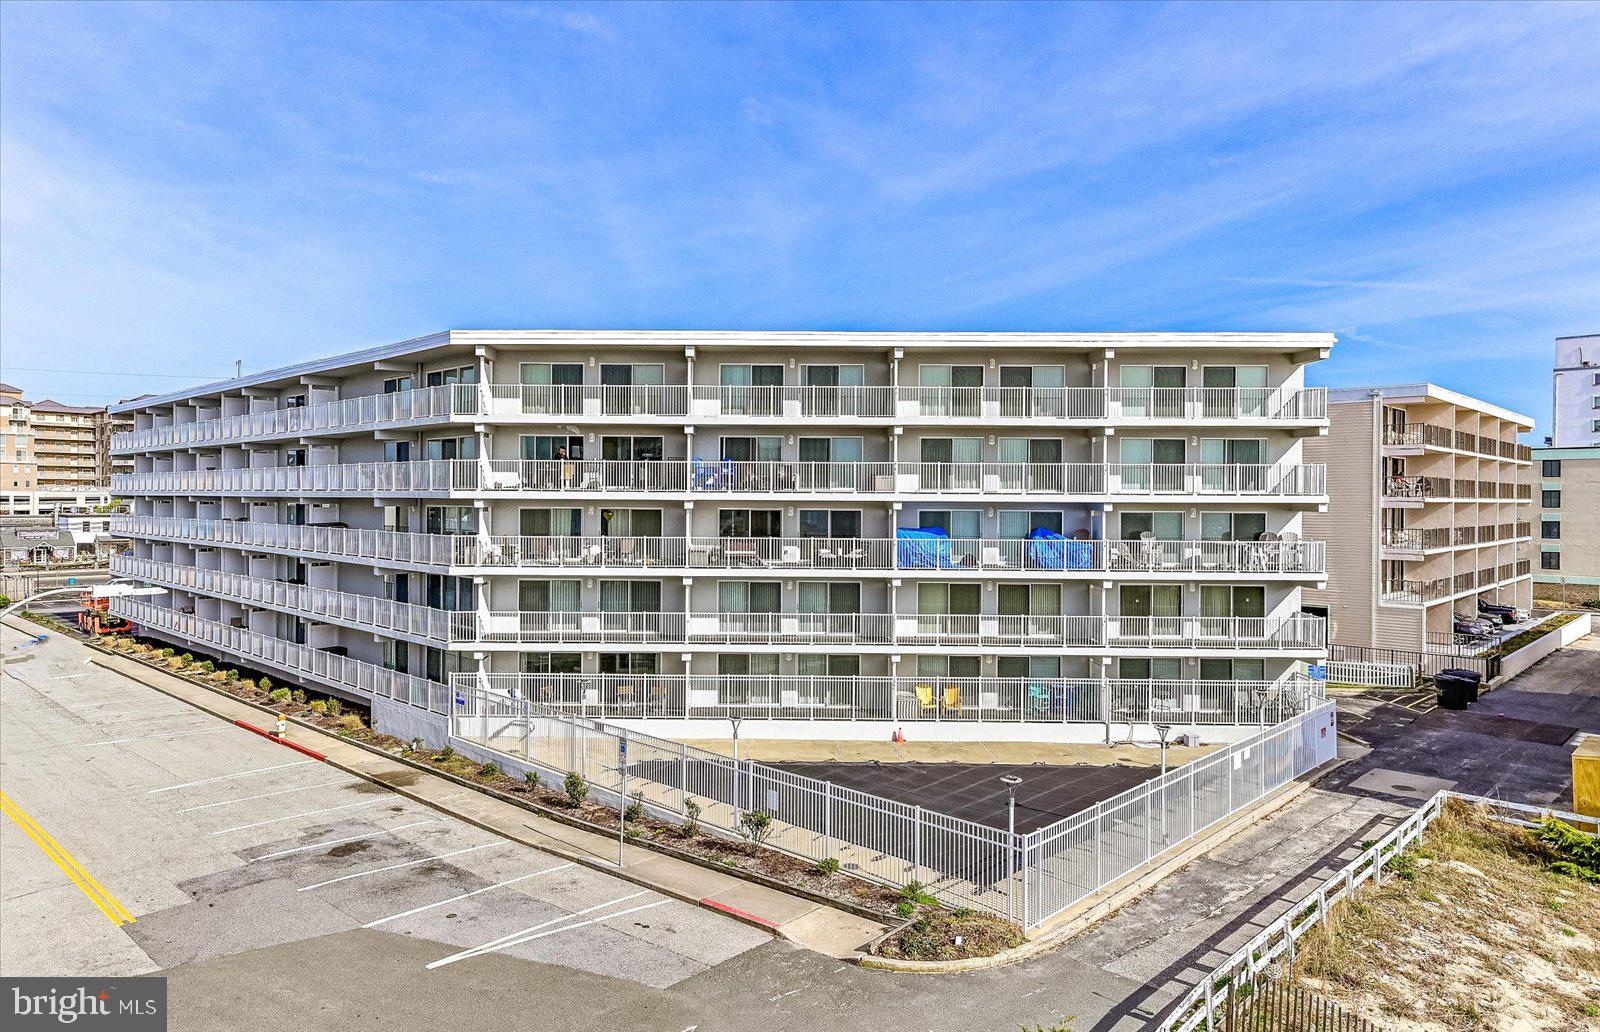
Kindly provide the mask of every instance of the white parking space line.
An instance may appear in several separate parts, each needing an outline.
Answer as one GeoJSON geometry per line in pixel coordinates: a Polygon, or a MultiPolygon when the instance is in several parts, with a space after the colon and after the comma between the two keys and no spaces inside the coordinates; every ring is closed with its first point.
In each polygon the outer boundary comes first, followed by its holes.
{"type": "Polygon", "coordinates": [[[310,759],[248,770],[220,776],[148,790],[146,794],[157,794],[180,789],[245,777],[267,772],[316,763],[320,761],[310,759]]]}
{"type": "Polygon", "coordinates": [[[483,849],[508,844],[504,842],[492,842],[409,861],[339,876],[325,881],[301,887],[295,891],[300,892],[310,891],[353,879],[411,867],[430,862],[477,851],[483,849]]]}
{"type": "Polygon", "coordinates": [[[96,721],[89,719],[95,714],[69,711],[72,715],[67,719],[56,720],[29,724],[29,728],[38,729],[71,725],[80,727],[87,725],[93,728],[109,727],[132,723],[154,723],[162,721],[178,719],[190,719],[195,715],[191,712],[169,712],[165,717],[156,715],[167,711],[159,710],[150,710],[131,713],[119,713],[115,715],[118,719],[96,721]]]}
{"type": "Polygon", "coordinates": [[[433,903],[421,906],[367,923],[363,928],[373,928],[389,922],[437,908],[486,892],[516,884],[540,876],[576,866],[573,862],[566,862],[543,870],[477,889],[433,903]]]}
{"type": "Polygon", "coordinates": [[[497,949],[509,948],[549,936],[596,924],[670,903],[672,899],[663,899],[654,902],[634,907],[581,922],[550,929],[520,938],[497,949]]]}
{"type": "Polygon", "coordinates": [[[319,788],[357,783],[360,779],[344,778],[326,782],[323,782],[256,795],[196,805],[179,809],[173,812],[179,814],[204,810],[283,795],[306,791],[319,788]]]}
{"type": "Polygon", "coordinates": [[[224,733],[236,729],[231,727],[205,728],[139,737],[134,737],[79,743],[84,746],[98,746],[150,741],[160,741],[172,738],[195,735],[216,734],[224,733]]]}
{"type": "Polygon", "coordinates": [[[348,805],[332,807],[299,813],[264,821],[219,830],[209,833],[213,836],[265,826],[302,817],[352,809],[383,803],[391,802],[390,798],[378,798],[348,805]]]}
{"type": "Polygon", "coordinates": [[[359,835],[336,839],[274,852],[251,858],[249,862],[257,862],[312,850],[330,847],[346,843],[380,837],[423,825],[439,822],[436,818],[430,818],[388,829],[359,835]]]}
{"type": "Polygon", "coordinates": [[[522,930],[505,935],[475,947],[470,948],[425,965],[425,969],[430,970],[513,945],[521,937],[583,916],[647,894],[650,890],[642,890],[572,913],[548,920],[522,930]]]}

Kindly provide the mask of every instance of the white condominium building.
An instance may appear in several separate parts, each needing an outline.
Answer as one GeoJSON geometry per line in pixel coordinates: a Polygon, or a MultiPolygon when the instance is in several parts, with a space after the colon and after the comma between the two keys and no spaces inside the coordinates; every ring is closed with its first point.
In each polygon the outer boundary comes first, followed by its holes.
{"type": "Polygon", "coordinates": [[[1600,445],[1600,334],[1557,338],[1553,386],[1553,435],[1551,443],[1557,448],[1573,448],[1600,445]]]}
{"type": "Polygon", "coordinates": [[[393,697],[438,709],[452,678],[606,719],[647,721],[664,734],[726,734],[730,715],[767,721],[763,734],[885,738],[898,727],[928,737],[1067,739],[1100,737],[1154,722],[1244,726],[1300,707],[1315,690],[1300,671],[1326,654],[1324,620],[1301,613],[1301,590],[1326,579],[1323,545],[1302,535],[1302,515],[1328,506],[1323,467],[1304,461],[1303,442],[1328,431],[1325,392],[1303,386],[1304,366],[1329,355],[1331,334],[1185,334],[452,331],[121,405],[136,426],[114,444],[136,467],[112,485],[133,510],[115,526],[135,544],[114,570],[171,589],[161,600],[115,603],[149,633],[358,698],[393,697]]]}

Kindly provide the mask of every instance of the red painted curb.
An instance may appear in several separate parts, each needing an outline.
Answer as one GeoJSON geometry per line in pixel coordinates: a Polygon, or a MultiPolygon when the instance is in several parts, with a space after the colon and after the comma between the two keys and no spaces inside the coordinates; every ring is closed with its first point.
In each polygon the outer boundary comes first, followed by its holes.
{"type": "Polygon", "coordinates": [[[234,720],[234,724],[293,750],[323,762],[328,762],[326,756],[307,747],[280,737],[265,729],[260,728],[241,720],[234,720]]]}
{"type": "Polygon", "coordinates": [[[775,932],[779,930],[779,925],[772,921],[708,898],[704,898],[700,900],[700,905],[716,910],[721,911],[738,918],[767,928],[775,932]]]}

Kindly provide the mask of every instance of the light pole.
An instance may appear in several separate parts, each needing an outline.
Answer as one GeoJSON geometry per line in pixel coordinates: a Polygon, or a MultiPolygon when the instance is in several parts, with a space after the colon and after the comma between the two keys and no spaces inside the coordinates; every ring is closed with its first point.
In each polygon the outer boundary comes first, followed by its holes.
{"type": "Polygon", "coordinates": [[[1172,729],[1171,725],[1165,724],[1154,724],[1159,739],[1161,763],[1161,823],[1163,843],[1165,843],[1167,832],[1167,788],[1165,779],[1167,772],[1167,753],[1169,736],[1172,729]]]}
{"type": "Polygon", "coordinates": [[[1023,782],[1019,776],[1008,774],[999,779],[1008,789],[1008,825],[1007,880],[1008,916],[1015,917],[1014,885],[1016,872],[1015,813],[1015,788],[1023,782]]]}
{"type": "Polygon", "coordinates": [[[1266,725],[1265,705],[1270,692],[1269,686],[1261,683],[1251,690],[1256,703],[1258,712],[1258,726],[1264,729],[1266,725]]]}
{"type": "Polygon", "coordinates": [[[733,760],[732,783],[732,801],[735,812],[735,822],[736,828],[742,819],[740,787],[739,734],[740,726],[743,718],[738,716],[729,717],[732,728],[732,754],[733,760]]]}

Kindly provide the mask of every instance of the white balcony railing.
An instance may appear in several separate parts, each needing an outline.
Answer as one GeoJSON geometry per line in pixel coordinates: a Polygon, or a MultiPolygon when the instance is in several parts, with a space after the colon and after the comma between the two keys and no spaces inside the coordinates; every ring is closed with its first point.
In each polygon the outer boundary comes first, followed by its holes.
{"type": "Polygon", "coordinates": [[[297,407],[282,408],[148,428],[113,434],[111,451],[120,453],[189,446],[235,444],[245,440],[337,430],[373,430],[480,415],[484,407],[476,385],[457,384],[384,394],[364,396],[297,407]]]}
{"type": "Polygon", "coordinates": [[[384,632],[430,642],[464,644],[771,644],[1045,646],[1068,648],[1227,649],[1308,650],[1322,647],[1326,642],[1324,620],[1300,614],[1281,619],[1252,617],[849,613],[586,612],[572,611],[450,611],[314,586],[123,555],[112,557],[112,573],[250,605],[258,605],[367,632],[384,632]]]}
{"type": "Polygon", "coordinates": [[[112,521],[113,534],[207,546],[228,545],[350,561],[467,568],[633,570],[815,570],[907,572],[1070,572],[1146,574],[1225,573],[1320,575],[1325,571],[1325,547],[1319,541],[1113,541],[1087,540],[788,538],[508,536],[485,537],[420,534],[311,525],[295,525],[151,516],[123,516],[112,521]]]}
{"type": "Polygon", "coordinates": [[[1327,392],[1322,388],[935,387],[849,386],[584,385],[456,384],[198,420],[117,433],[112,438],[112,451],[123,453],[168,448],[238,443],[246,440],[334,431],[378,429],[462,418],[517,421],[526,418],[725,418],[923,420],[975,420],[1183,422],[1202,420],[1287,423],[1325,420],[1327,392]]]}
{"type": "Polygon", "coordinates": [[[206,619],[134,598],[114,597],[110,601],[110,611],[135,623],[141,629],[159,636],[177,637],[194,643],[200,650],[214,650],[235,656],[252,665],[265,666],[297,678],[333,686],[362,698],[382,697],[437,713],[450,713],[450,690],[446,685],[324,650],[279,639],[247,628],[206,619]]]}
{"type": "Polygon", "coordinates": [[[456,674],[454,686],[523,699],[573,715],[599,719],[722,719],[738,717],[762,720],[891,720],[897,722],[961,722],[1243,724],[1271,723],[1322,704],[1322,685],[1293,670],[1273,682],[1230,681],[1039,678],[968,678],[900,676],[755,676],[676,674],[620,675],[588,674],[456,674]]]}
{"type": "Polygon", "coordinates": [[[1325,467],[1319,464],[924,463],[916,462],[710,462],[697,459],[652,461],[570,460],[449,460],[152,472],[112,475],[112,490],[117,494],[338,495],[565,494],[570,492],[630,495],[752,494],[761,495],[1006,495],[1067,497],[1248,496],[1313,498],[1325,496],[1325,467]]]}

